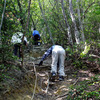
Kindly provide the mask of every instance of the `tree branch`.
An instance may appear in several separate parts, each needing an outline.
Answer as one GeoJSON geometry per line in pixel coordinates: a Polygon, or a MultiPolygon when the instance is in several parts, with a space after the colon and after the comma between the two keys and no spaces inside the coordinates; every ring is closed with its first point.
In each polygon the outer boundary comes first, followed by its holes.
{"type": "MultiPolygon", "coordinates": [[[[19,1],[20,0],[17,0],[18,5],[19,7],[20,13],[21,15],[22,11],[21,5],[19,1]]],[[[20,23],[22,24],[22,28],[24,23],[24,22],[21,16],[20,17],[20,23]]]]}
{"type": "Polygon", "coordinates": [[[84,12],[84,14],[82,18],[85,18],[85,13],[87,13],[89,8],[94,4],[96,3],[94,2],[92,2],[92,3],[88,5],[88,6],[84,12]]]}

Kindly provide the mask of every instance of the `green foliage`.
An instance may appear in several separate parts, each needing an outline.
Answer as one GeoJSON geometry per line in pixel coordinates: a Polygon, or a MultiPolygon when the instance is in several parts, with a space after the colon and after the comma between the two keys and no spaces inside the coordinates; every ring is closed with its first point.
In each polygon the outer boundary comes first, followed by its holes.
{"type": "Polygon", "coordinates": [[[81,58],[85,57],[90,49],[90,45],[85,44],[85,46],[84,50],[80,55],[81,58]]]}
{"type": "Polygon", "coordinates": [[[99,100],[100,98],[99,92],[100,92],[99,88],[96,88],[96,90],[92,89],[90,92],[91,86],[97,86],[98,85],[99,87],[100,83],[99,78],[98,79],[96,75],[95,77],[92,78],[92,80],[85,81],[79,82],[81,83],[74,86],[73,85],[71,86],[70,87],[71,90],[69,92],[67,96],[67,100],[86,100],[90,98],[97,100],[99,100]],[[95,79],[96,77],[96,81],[95,79]]]}
{"type": "Polygon", "coordinates": [[[76,51],[77,45],[73,45],[73,47],[68,46],[65,50],[67,51],[69,56],[74,56],[75,54],[76,52],[77,54],[77,49],[76,51]]]}
{"type": "MultiPolygon", "coordinates": [[[[31,0],[30,13],[29,25],[28,30],[25,31],[26,21],[27,23],[28,9],[28,0],[19,0],[21,5],[21,9],[22,11],[21,13],[20,8],[18,5],[18,0],[7,0],[7,2],[5,14],[4,18],[1,32],[2,44],[0,44],[0,62],[1,60],[3,64],[4,62],[2,61],[11,61],[14,59],[18,59],[12,55],[12,47],[13,47],[10,42],[11,38],[11,37],[15,32],[22,31],[26,33],[27,36],[30,42],[32,42],[32,40],[30,38],[32,34],[32,28],[36,26],[37,30],[42,34],[42,40],[46,43],[51,43],[50,36],[48,32],[47,26],[42,15],[42,13],[40,9],[38,0],[33,1],[31,0]],[[23,20],[23,28],[22,25],[21,20],[23,20]]],[[[66,59],[71,65],[76,67],[79,68],[86,66],[83,64],[82,59],[86,57],[90,49],[90,45],[87,45],[84,51],[80,43],[80,46],[77,45],[69,46],[68,41],[67,31],[67,27],[65,23],[65,20],[62,13],[61,2],[58,1],[60,0],[43,0],[45,1],[40,0],[43,11],[49,27],[53,37],[54,41],[66,47],[67,56],[66,59]]],[[[89,8],[89,6],[94,0],[84,0],[80,2],[79,1],[80,11],[81,12],[80,14],[82,19],[84,30],[85,37],[89,44],[91,44],[91,41],[96,43],[95,44],[99,49],[100,47],[100,45],[99,40],[98,42],[94,42],[96,41],[100,39],[100,35],[98,31],[99,27],[100,19],[100,5],[99,0],[96,0],[96,2],[92,5],[89,8]],[[83,20],[83,13],[87,8],[87,12],[84,13],[85,16],[83,20]]],[[[64,1],[64,7],[67,20],[71,28],[71,32],[74,43],[75,45],[74,34],[74,26],[70,17],[69,6],[68,2],[65,0],[64,1]]],[[[73,11],[74,9],[77,24],[78,30],[80,30],[80,26],[78,23],[79,21],[77,11],[76,1],[74,0],[72,1],[73,7],[73,11]]],[[[1,21],[4,4],[4,0],[2,0],[1,4],[0,5],[0,21],[1,21]]],[[[90,57],[88,60],[90,61],[94,61],[94,59],[90,57]]],[[[100,62],[100,59],[97,61],[100,62]]]]}
{"type": "MultiPolygon", "coordinates": [[[[91,5],[88,10],[86,16],[85,20],[84,20],[86,25],[84,26],[86,26],[85,31],[85,33],[86,39],[91,40],[99,40],[100,36],[98,31],[99,27],[100,19],[100,5],[99,0],[95,0],[97,1],[91,5]]],[[[91,1],[90,5],[93,1],[91,0],[91,1]]]]}
{"type": "Polygon", "coordinates": [[[83,64],[83,62],[78,60],[76,60],[73,62],[73,66],[75,66],[75,68],[82,68],[83,64]]]}
{"type": "Polygon", "coordinates": [[[9,66],[5,66],[4,64],[1,64],[0,67],[0,81],[2,81],[6,79],[7,79],[11,78],[7,75],[6,71],[7,73],[7,68],[11,66],[7,65],[9,66]]]}
{"type": "Polygon", "coordinates": [[[75,67],[76,68],[83,68],[81,67],[86,65],[83,64],[81,57],[80,59],[80,53],[81,51],[79,47],[81,46],[78,47],[78,45],[74,45],[73,47],[68,46],[65,50],[66,50],[67,57],[66,55],[66,60],[70,62],[71,60],[71,65],[75,67]],[[79,48],[79,49],[78,50],[78,48],[79,48]]]}

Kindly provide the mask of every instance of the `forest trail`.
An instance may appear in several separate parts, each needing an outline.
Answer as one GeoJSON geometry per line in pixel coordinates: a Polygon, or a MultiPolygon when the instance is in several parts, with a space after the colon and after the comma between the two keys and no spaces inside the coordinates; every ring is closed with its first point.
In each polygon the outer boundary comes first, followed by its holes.
{"type": "MultiPolygon", "coordinates": [[[[56,78],[56,81],[55,82],[51,82],[49,81],[51,66],[51,57],[49,57],[44,61],[42,66],[34,66],[36,67],[37,79],[37,85],[38,83],[36,90],[37,92],[34,97],[34,100],[61,100],[65,98],[66,100],[67,91],[69,90],[69,86],[77,80],[75,79],[73,79],[69,78],[68,80],[68,75],[66,75],[64,81],[59,81],[57,76],[56,78]]],[[[40,48],[38,47],[34,47],[36,48],[33,48],[34,53],[32,53],[30,54],[33,56],[28,58],[31,58],[30,61],[31,62],[27,62],[31,64],[32,63],[32,59],[35,59],[34,60],[34,64],[38,64],[40,60],[44,53],[47,49],[45,51],[45,49],[40,47],[40,48]],[[35,57],[37,58],[32,58],[32,57],[35,57]]],[[[67,72],[69,69],[66,67],[65,71],[67,72]]],[[[28,98],[29,97],[26,97],[27,99],[24,100],[28,100],[28,98]]],[[[30,98],[33,96],[29,96],[30,98]]]]}
{"type": "MultiPolygon", "coordinates": [[[[35,47],[31,52],[23,56],[25,57],[24,61],[24,65],[26,65],[26,67],[25,67],[27,70],[28,71],[26,77],[25,75],[23,80],[22,78],[22,83],[19,82],[19,84],[20,84],[18,88],[12,89],[14,91],[4,93],[2,98],[0,100],[32,100],[32,95],[33,97],[34,95],[34,99],[33,100],[66,100],[67,95],[70,86],[75,84],[79,81],[90,78],[89,77],[88,72],[86,75],[86,72],[79,71],[75,71],[75,69],[70,66],[67,66],[67,64],[65,61],[65,71],[66,77],[65,75],[64,81],[58,81],[56,78],[56,81],[51,84],[49,81],[50,73],[51,58],[50,57],[48,58],[44,61],[42,66],[35,66],[35,64],[38,64],[43,54],[46,50],[46,49],[39,47],[35,47]],[[34,71],[34,68],[36,68],[36,71],[34,71]],[[30,66],[27,65],[31,64],[30,65],[30,66]],[[36,89],[35,87],[36,85],[36,89]],[[35,88],[35,92],[34,90],[35,88]]],[[[19,81],[21,81],[20,79],[19,81]]]]}

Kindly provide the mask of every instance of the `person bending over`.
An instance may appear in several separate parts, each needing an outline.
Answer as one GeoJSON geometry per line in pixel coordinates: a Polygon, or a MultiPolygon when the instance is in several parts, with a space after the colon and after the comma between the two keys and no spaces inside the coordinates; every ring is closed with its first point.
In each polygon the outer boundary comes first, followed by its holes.
{"type": "Polygon", "coordinates": [[[52,59],[51,70],[51,81],[55,81],[55,77],[57,74],[57,66],[58,64],[58,69],[59,79],[60,81],[64,80],[65,72],[64,71],[64,67],[65,55],[65,51],[63,47],[59,45],[54,45],[50,47],[44,54],[40,62],[39,61],[39,66],[42,65],[44,60],[50,55],[52,55],[52,59]]]}

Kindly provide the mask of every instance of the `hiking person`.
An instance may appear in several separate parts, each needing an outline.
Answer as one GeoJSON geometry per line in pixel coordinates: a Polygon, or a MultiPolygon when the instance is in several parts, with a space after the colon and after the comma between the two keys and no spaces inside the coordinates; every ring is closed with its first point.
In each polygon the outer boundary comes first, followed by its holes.
{"type": "Polygon", "coordinates": [[[36,45],[40,45],[39,39],[40,41],[40,35],[38,31],[37,31],[35,27],[34,30],[32,34],[33,36],[34,44],[36,45]]]}
{"type": "Polygon", "coordinates": [[[55,81],[55,78],[57,74],[57,66],[58,64],[58,68],[59,80],[62,81],[64,80],[65,73],[64,70],[64,65],[65,55],[65,51],[63,47],[59,45],[53,45],[55,46],[51,46],[44,54],[40,62],[39,61],[39,66],[43,64],[43,62],[46,58],[47,57],[51,54],[52,54],[52,58],[51,71],[51,81],[55,81]]]}
{"type": "MultiPolygon", "coordinates": [[[[14,45],[14,47],[13,51],[15,56],[17,56],[17,52],[18,53],[18,57],[21,58],[21,53],[22,53],[21,49],[22,43],[23,33],[19,32],[15,33],[12,37],[11,41],[14,45]]],[[[27,46],[27,39],[24,35],[24,45],[27,46]]]]}

